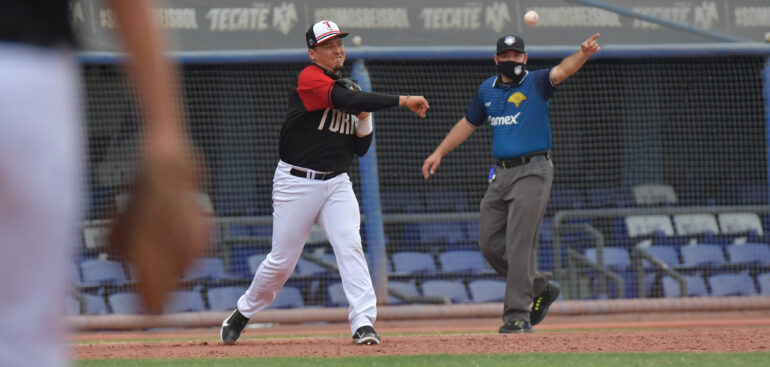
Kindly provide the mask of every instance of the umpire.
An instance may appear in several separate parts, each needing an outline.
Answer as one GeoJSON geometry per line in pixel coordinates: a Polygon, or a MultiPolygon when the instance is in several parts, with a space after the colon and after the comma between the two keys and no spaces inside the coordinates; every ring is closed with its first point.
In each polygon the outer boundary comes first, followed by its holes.
{"type": "Polygon", "coordinates": [[[548,202],[554,170],[551,158],[552,141],[549,100],[558,85],[581,68],[588,58],[600,50],[597,33],[582,43],[580,50],[564,59],[553,68],[527,71],[526,64],[528,58],[523,39],[516,35],[503,36],[498,40],[494,60],[499,73],[483,82],[469,104],[464,117],[458,121],[434,152],[424,161],[422,172],[426,181],[440,165],[442,157],[470,136],[478,126],[488,122],[493,132],[493,155],[497,160],[497,165],[490,174],[490,184],[481,202],[480,236],[479,242],[482,253],[494,269],[506,279],[503,318],[503,324],[499,329],[499,333],[515,333],[532,332],[532,326],[543,320],[551,303],[558,297],[560,290],[556,283],[548,281],[550,274],[536,272],[535,257],[538,231],[548,202]]]}

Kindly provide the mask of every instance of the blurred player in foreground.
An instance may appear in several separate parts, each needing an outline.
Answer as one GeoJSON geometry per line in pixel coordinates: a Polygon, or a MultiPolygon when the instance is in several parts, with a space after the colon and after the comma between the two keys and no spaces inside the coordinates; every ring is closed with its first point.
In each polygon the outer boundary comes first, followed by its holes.
{"type": "Polygon", "coordinates": [[[553,165],[551,159],[552,138],[549,105],[548,101],[559,84],[579,70],[589,58],[600,50],[597,33],[582,43],[580,49],[552,68],[528,71],[526,67],[527,56],[523,39],[515,34],[498,39],[494,60],[499,73],[483,82],[469,104],[464,117],[458,121],[434,152],[423,162],[422,173],[426,180],[434,174],[444,156],[470,136],[478,126],[489,123],[493,134],[493,155],[497,160],[497,165],[490,173],[490,184],[480,204],[480,230],[479,245],[486,259],[497,272],[506,279],[503,318],[499,333],[532,332],[532,326],[542,321],[550,305],[558,296],[560,290],[557,284],[548,280],[552,274],[536,272],[535,259],[538,231],[548,202],[553,176],[553,165]]]}
{"type": "Polygon", "coordinates": [[[376,316],[376,297],[361,244],[359,207],[347,172],[354,156],[363,156],[368,150],[373,138],[373,127],[370,112],[392,107],[404,106],[424,118],[429,105],[423,96],[399,96],[365,92],[351,79],[340,77],[345,59],[345,49],[342,38],[348,36],[333,21],[323,20],[310,27],[306,33],[308,55],[312,63],[300,72],[296,89],[289,94],[288,111],[281,130],[279,148],[279,159],[273,182],[273,230],[271,251],[260,265],[248,290],[240,298],[235,311],[222,323],[221,338],[225,344],[235,343],[251,317],[271,304],[297,264],[312,226],[317,221],[324,229],[335,254],[343,286],[349,305],[349,320],[354,344],[379,344],[380,339],[373,327],[376,316]]]}
{"type": "MultiPolygon", "coordinates": [[[[69,354],[65,345],[64,301],[71,284],[71,267],[76,232],[80,227],[85,162],[79,78],[80,72],[74,49],[75,39],[69,23],[69,2],[65,0],[0,1],[0,366],[17,367],[56,367],[69,365],[69,354]]],[[[196,226],[184,238],[193,242],[182,245],[167,236],[171,244],[160,245],[176,247],[174,255],[187,260],[205,240],[197,235],[205,232],[207,222],[193,210],[180,215],[177,210],[187,210],[189,200],[174,197],[188,196],[194,189],[194,165],[178,108],[174,71],[161,54],[162,40],[150,20],[148,4],[142,0],[113,0],[108,3],[114,8],[121,26],[121,34],[126,50],[132,55],[131,70],[139,91],[143,96],[144,128],[143,153],[139,186],[128,207],[147,207],[141,202],[157,202],[173,208],[164,210],[162,219],[151,215],[138,217],[160,228],[177,228],[180,222],[196,226]],[[170,197],[148,197],[147,192],[178,192],[170,197]],[[164,173],[178,177],[167,182],[164,173]]],[[[114,236],[116,246],[130,259],[136,260],[146,256],[170,258],[156,252],[157,239],[144,246],[131,247],[139,237],[145,237],[135,219],[122,216],[118,221],[128,237],[114,236]]],[[[139,286],[148,309],[155,312],[167,291],[154,286],[148,288],[139,286]]],[[[172,259],[164,265],[171,269],[180,268],[182,260],[172,259]]],[[[153,283],[153,273],[141,273],[143,284],[153,283]]],[[[157,229],[156,234],[165,235],[167,231],[157,229]]],[[[150,269],[143,264],[136,264],[137,268],[150,269]]]]}

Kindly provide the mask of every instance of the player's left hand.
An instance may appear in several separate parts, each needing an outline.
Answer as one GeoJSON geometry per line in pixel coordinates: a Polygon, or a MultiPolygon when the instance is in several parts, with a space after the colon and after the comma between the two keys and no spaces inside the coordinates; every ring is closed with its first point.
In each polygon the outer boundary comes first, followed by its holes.
{"type": "Polygon", "coordinates": [[[600,47],[597,41],[596,41],[600,34],[596,33],[581,44],[581,49],[583,53],[590,57],[591,56],[600,51],[600,47]]]}
{"type": "Polygon", "coordinates": [[[429,156],[424,162],[422,169],[422,173],[425,180],[429,179],[431,175],[433,175],[440,164],[442,159],[442,155],[435,152],[429,156]]]}

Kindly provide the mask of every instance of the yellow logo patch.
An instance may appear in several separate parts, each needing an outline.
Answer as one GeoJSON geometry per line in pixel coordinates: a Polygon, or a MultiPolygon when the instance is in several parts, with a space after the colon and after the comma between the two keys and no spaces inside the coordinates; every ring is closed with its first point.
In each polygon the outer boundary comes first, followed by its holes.
{"type": "Polygon", "coordinates": [[[520,92],[516,92],[510,96],[507,101],[511,103],[514,103],[517,108],[518,108],[521,102],[528,99],[527,98],[526,96],[520,92]]]}

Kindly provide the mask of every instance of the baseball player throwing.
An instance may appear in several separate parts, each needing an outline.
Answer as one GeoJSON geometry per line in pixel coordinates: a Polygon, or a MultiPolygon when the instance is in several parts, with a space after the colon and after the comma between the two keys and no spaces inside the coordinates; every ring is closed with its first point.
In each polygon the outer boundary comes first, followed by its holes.
{"type": "Polygon", "coordinates": [[[470,136],[478,126],[489,122],[493,135],[493,154],[498,162],[490,178],[491,182],[481,203],[479,245],[486,259],[497,272],[507,280],[504,301],[503,324],[499,329],[499,333],[513,333],[532,332],[532,326],[543,320],[551,303],[559,296],[558,284],[548,281],[550,274],[536,273],[535,264],[536,239],[549,197],[553,176],[553,166],[550,152],[552,145],[549,100],[558,85],[581,68],[588,58],[600,50],[597,33],[582,43],[580,50],[562,60],[560,64],[550,69],[527,71],[526,64],[528,58],[522,38],[516,35],[504,36],[498,40],[494,60],[499,73],[483,82],[469,104],[465,115],[451,130],[435,151],[425,161],[421,171],[426,180],[432,175],[440,164],[442,157],[470,136]]]}
{"type": "Polygon", "coordinates": [[[289,94],[288,112],[281,129],[279,153],[280,159],[273,179],[273,230],[271,251],[259,267],[248,290],[240,298],[235,311],[222,323],[221,338],[225,344],[235,343],[251,317],[271,304],[297,263],[312,226],[316,222],[323,227],[336,256],[344,291],[349,303],[349,320],[354,344],[379,344],[380,338],[372,326],[376,318],[376,298],[362,248],[360,234],[360,212],[347,171],[354,155],[361,156],[366,153],[372,141],[372,125],[370,112],[390,107],[405,106],[424,119],[429,104],[423,96],[397,96],[364,92],[350,79],[341,78],[340,74],[345,60],[345,49],[341,39],[349,34],[342,32],[332,20],[322,20],[310,27],[305,35],[311,64],[299,73],[296,89],[289,94]]]}

